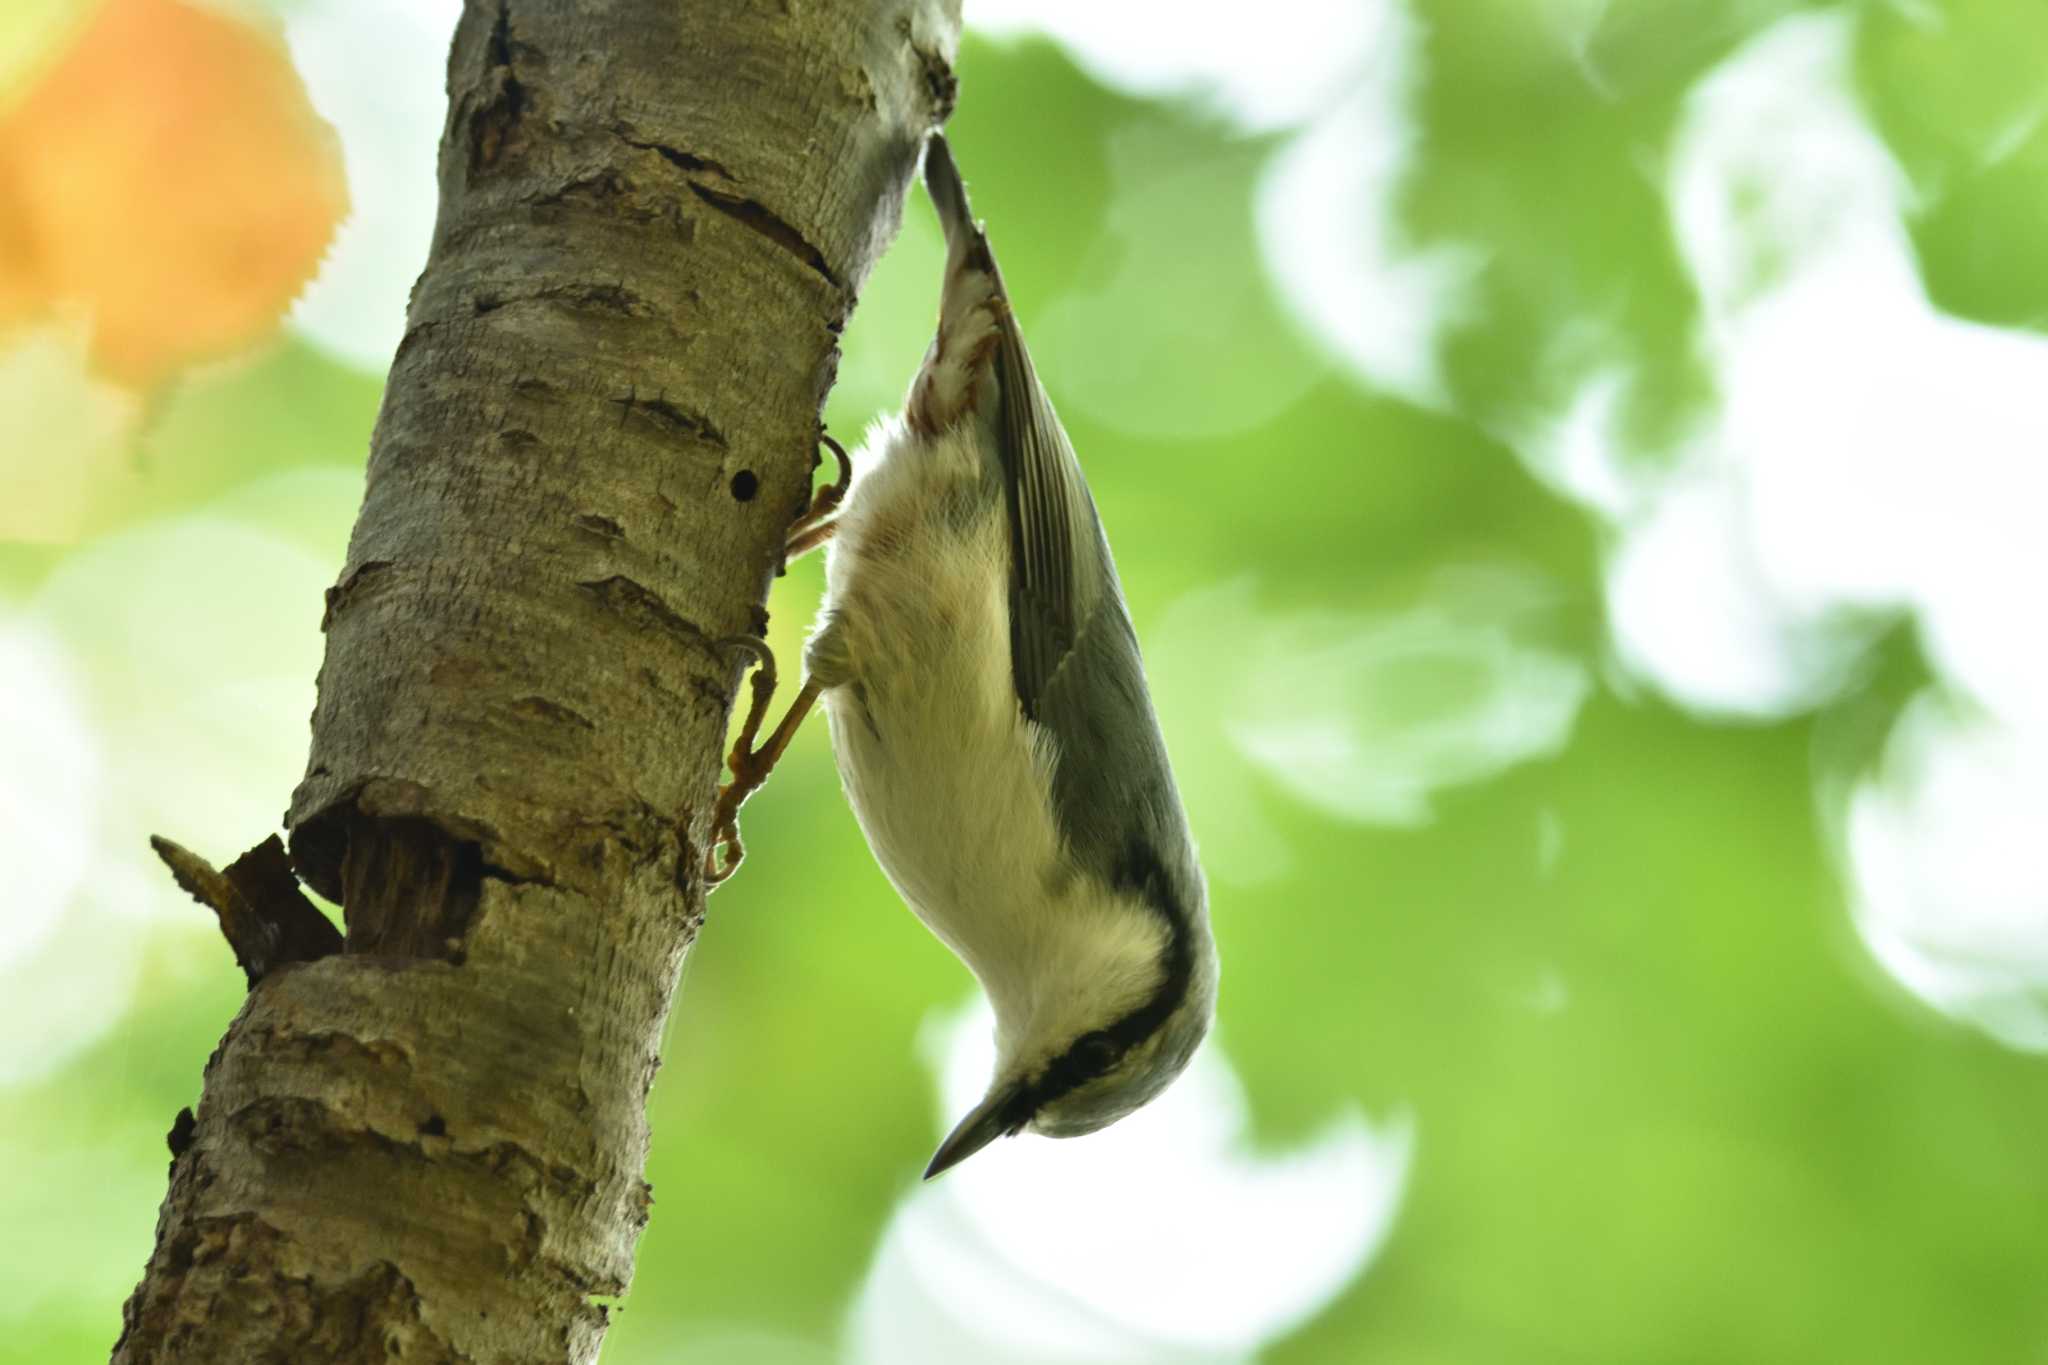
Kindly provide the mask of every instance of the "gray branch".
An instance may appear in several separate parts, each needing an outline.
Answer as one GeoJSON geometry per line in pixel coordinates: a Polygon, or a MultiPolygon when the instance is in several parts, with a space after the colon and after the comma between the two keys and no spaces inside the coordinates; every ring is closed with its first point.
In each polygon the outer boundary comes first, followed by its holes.
{"type": "Polygon", "coordinates": [[[592,1361],[649,1211],[644,1106],[681,961],[704,915],[703,850],[740,660],[709,642],[761,629],[786,527],[807,501],[821,408],[856,293],[896,227],[924,133],[951,110],[958,0],[868,0],[802,5],[680,5],[671,0],[471,0],[452,43],[437,230],[392,367],[347,562],[325,604],[326,644],[307,773],[289,809],[292,865],[309,886],[346,907],[347,941],[282,952],[275,854],[267,879],[220,873],[173,844],[165,856],[238,938],[252,990],[210,1062],[197,1112],[180,1116],[154,1254],[126,1311],[114,1361],[592,1361]]]}

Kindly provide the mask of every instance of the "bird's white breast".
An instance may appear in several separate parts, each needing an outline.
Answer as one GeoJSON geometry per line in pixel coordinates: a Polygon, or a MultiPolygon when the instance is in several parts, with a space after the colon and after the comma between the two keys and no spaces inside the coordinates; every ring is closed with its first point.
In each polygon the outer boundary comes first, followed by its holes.
{"type": "Polygon", "coordinates": [[[1065,1016],[1100,1016],[1121,994],[1140,1000],[1155,980],[1163,929],[1155,917],[1121,911],[1108,888],[1071,866],[1051,814],[1049,738],[1017,704],[1010,667],[1007,516],[999,489],[986,479],[968,425],[927,441],[893,425],[870,435],[870,466],[851,494],[828,557],[826,607],[806,655],[809,673],[822,687],[841,779],[878,862],[913,910],[981,978],[1006,1039],[1057,1033],[1065,1016]]]}

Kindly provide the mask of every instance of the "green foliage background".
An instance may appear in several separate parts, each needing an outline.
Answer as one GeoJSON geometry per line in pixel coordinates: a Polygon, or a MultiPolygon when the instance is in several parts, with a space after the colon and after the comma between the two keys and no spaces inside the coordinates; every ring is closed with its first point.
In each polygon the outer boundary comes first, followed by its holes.
{"type": "MultiPolygon", "coordinates": [[[[1461,419],[1374,394],[1288,318],[1258,260],[1252,194],[1275,142],[1236,133],[1194,106],[1109,93],[1047,42],[967,43],[954,141],[1033,334],[1059,301],[1135,278],[1155,283],[1120,322],[1102,308],[1062,325],[1048,378],[1114,375],[1133,407],[1191,411],[1187,434],[1142,438],[1065,411],[1115,541],[1142,635],[1189,594],[1250,576],[1264,610],[1360,613],[1402,608],[1445,568],[1476,561],[1525,566],[1561,588],[1545,630],[1599,678],[1563,751],[1438,795],[1425,824],[1375,829],[1306,808],[1248,767],[1189,750],[1223,743],[1197,669],[1155,681],[1197,826],[1247,808],[1292,855],[1276,877],[1213,887],[1226,971],[1222,1018],[1264,1148],[1295,1143],[1348,1104],[1416,1114],[1417,1154],[1400,1216],[1380,1256],[1326,1312],[1264,1353],[1271,1362],[2018,1362],[2048,1359],[2048,1076],[2041,1063],[1913,1004],[1868,961],[1848,924],[1834,846],[1814,798],[1816,733],[1885,716],[1925,671],[1907,631],[1887,641],[1865,682],[1819,717],[1747,727],[1700,719],[1614,683],[1602,664],[1601,532],[1543,488],[1476,418],[1527,399],[1542,339],[1582,312],[1616,317],[1654,381],[1635,422],[1658,430],[1702,392],[1689,342],[1697,308],[1674,257],[1664,203],[1633,157],[1667,137],[1684,90],[1791,5],[1753,0],[1616,3],[1600,32],[1622,85],[1599,93],[1528,35],[1538,7],[1515,0],[1423,0],[1428,70],[1403,226],[1418,240],[1482,244],[1481,308],[1451,338],[1446,373],[1461,419]],[[1109,147],[1141,147],[1173,191],[1137,202],[1112,171],[1109,147]],[[1546,975],[1570,983],[1567,1007],[1535,1014],[1510,998],[1546,975]]],[[[748,814],[747,870],[716,897],[686,978],[653,1106],[655,1215],[605,1358],[616,1365],[694,1357],[678,1344],[744,1323],[832,1346],[889,1211],[911,1186],[940,1121],[915,1038],[930,1009],[963,997],[965,974],[894,899],[840,799],[822,727],[813,726],[748,814]]],[[[150,1244],[169,1126],[240,997],[239,978],[194,906],[153,919],[132,997],[60,992],[51,1009],[119,1012],[111,1031],[56,1072],[0,1093],[0,1365],[102,1359],[150,1244]]],[[[2048,8],[2002,0],[1925,0],[1939,25],[1873,4],[1858,28],[1859,94],[1909,175],[1950,187],[1910,223],[1934,299],[1959,315],[2013,327],[2048,319],[2048,136],[1985,171],[1968,150],[2037,99],[2048,60],[2048,8]]],[[[339,564],[349,508],[292,496],[280,473],[360,470],[380,382],[289,338],[254,358],[193,376],[170,397],[145,442],[161,477],[107,534],[222,510],[339,564]]],[[[927,339],[941,253],[921,197],[860,303],[828,423],[849,436],[895,402],[927,339]]],[[[87,546],[0,546],[0,597],[25,601],[87,546]]],[[[792,658],[819,586],[815,559],[776,586],[772,642],[792,658]]],[[[305,635],[319,617],[316,595],[289,621],[233,624],[305,635]]],[[[279,808],[296,773],[249,770],[279,808]]],[[[143,682],[105,706],[154,704],[143,682]]]]}

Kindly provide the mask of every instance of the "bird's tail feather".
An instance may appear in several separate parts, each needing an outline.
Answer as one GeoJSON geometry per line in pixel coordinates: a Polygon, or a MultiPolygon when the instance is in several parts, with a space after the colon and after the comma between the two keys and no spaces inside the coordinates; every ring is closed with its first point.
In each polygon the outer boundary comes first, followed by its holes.
{"type": "Polygon", "coordinates": [[[934,131],[926,143],[924,179],[945,233],[948,247],[937,334],[912,389],[906,414],[913,430],[928,433],[943,432],[960,419],[983,389],[992,393],[991,367],[1005,328],[1012,327],[1001,277],[986,237],[974,221],[962,178],[944,137],[934,131]]]}
{"type": "Polygon", "coordinates": [[[976,244],[979,235],[971,210],[962,178],[943,134],[935,131],[928,137],[924,165],[925,184],[939,216],[949,246],[949,256],[958,256],[976,244]]]}

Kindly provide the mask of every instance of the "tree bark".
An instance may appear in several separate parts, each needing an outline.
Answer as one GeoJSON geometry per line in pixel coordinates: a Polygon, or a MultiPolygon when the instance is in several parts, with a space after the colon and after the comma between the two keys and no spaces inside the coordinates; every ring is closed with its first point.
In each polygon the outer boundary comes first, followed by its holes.
{"type": "MultiPolygon", "coordinates": [[[[727,720],[744,657],[713,642],[761,630],[786,528],[809,494],[820,411],[857,289],[896,228],[924,133],[951,111],[959,0],[683,6],[673,0],[470,0],[451,47],[436,234],[390,374],[347,563],[325,604],[326,645],[307,773],[288,812],[293,866],[309,886],[345,907],[346,947],[292,950],[289,930],[236,945],[254,984],[206,1069],[201,1103],[173,1128],[171,1181],[145,1277],[126,1307],[115,1362],[592,1361],[649,1209],[644,1106],[679,968],[703,915],[703,853],[727,720]]],[[[216,875],[170,844],[225,926],[261,922],[281,858],[216,875]]]]}

